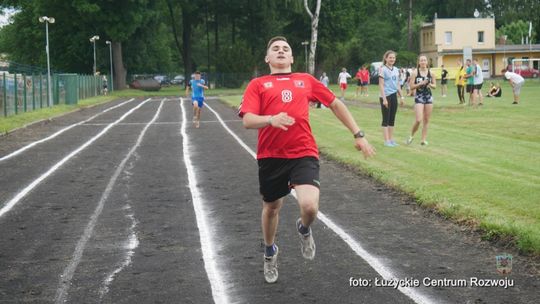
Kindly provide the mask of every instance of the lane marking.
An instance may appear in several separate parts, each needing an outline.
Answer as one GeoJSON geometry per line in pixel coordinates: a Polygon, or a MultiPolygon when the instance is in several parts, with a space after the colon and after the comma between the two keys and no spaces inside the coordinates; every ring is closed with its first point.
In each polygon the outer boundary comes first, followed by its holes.
{"type": "MultiPolygon", "coordinates": [[[[181,125],[182,122],[157,122],[153,124],[156,125],[181,125]]],[[[144,123],[120,123],[119,126],[144,125],[146,124],[144,123]]],[[[105,123],[88,123],[83,125],[84,126],[99,126],[108,125],[105,123]]],[[[201,120],[200,123],[219,123],[219,121],[217,120],[201,120]]],[[[241,122],[241,120],[225,120],[225,122],[241,122]]]]}
{"type": "MultiPolygon", "coordinates": [[[[163,99],[153,118],[145,127],[141,132],[136,142],[132,147],[116,169],[110,179],[86,227],[83,234],[77,244],[70,262],[61,276],[55,299],[55,303],[62,304],[66,301],[69,288],[76,269],[81,260],[85,248],[92,234],[99,217],[103,210],[106,201],[110,195],[116,182],[116,181],[124,169],[128,161],[137,148],[139,147],[147,130],[158,117],[165,99],[163,99]]],[[[151,99],[147,99],[146,102],[151,99]]]]}
{"type": "Polygon", "coordinates": [[[69,160],[102,136],[106,133],[113,127],[143,105],[151,99],[147,99],[135,107],[131,109],[122,116],[117,120],[106,127],[99,133],[86,142],[78,148],[70,153],[65,157],[50,168],[44,173],[15,195],[12,199],[5,204],[0,210],[0,218],[13,208],[16,204],[32,190],[44,180],[52,174],[57,170],[64,164],[69,160]]]}
{"type": "Polygon", "coordinates": [[[138,222],[135,218],[133,211],[132,212],[131,207],[128,203],[123,209],[128,211],[127,218],[131,221],[131,225],[129,229],[129,234],[128,239],[126,243],[123,247],[126,251],[122,263],[107,276],[103,282],[101,287],[99,291],[101,301],[107,292],[108,293],[110,285],[114,279],[115,276],[119,273],[125,268],[131,264],[133,255],[135,250],[139,244],[139,240],[137,236],[136,227],[138,222]]]}
{"type": "MultiPolygon", "coordinates": [[[[383,279],[387,280],[398,279],[398,278],[389,267],[385,266],[384,263],[364,249],[362,245],[340,227],[327,217],[324,213],[319,210],[318,214],[318,218],[347,244],[355,253],[369,264],[376,272],[380,274],[383,279]]],[[[436,303],[427,296],[410,287],[398,287],[398,290],[418,304],[423,303],[427,304],[432,303],[436,303]]],[[[250,155],[256,159],[256,153],[239,138],[223,121],[218,113],[207,104],[206,105],[209,110],[213,112],[217,119],[220,120],[222,126],[226,129],[229,134],[233,136],[236,140],[250,155]]],[[[290,193],[296,198],[296,192],[290,193]]]]}
{"type": "Polygon", "coordinates": [[[186,112],[183,98],[180,98],[180,104],[182,111],[182,124],[181,129],[183,153],[183,158],[188,174],[188,185],[190,190],[198,228],[204,264],[211,287],[213,299],[216,304],[229,303],[227,291],[223,278],[217,266],[217,262],[218,258],[215,253],[218,252],[219,247],[212,238],[214,234],[210,227],[208,219],[208,212],[206,209],[204,200],[198,187],[198,183],[194,167],[191,160],[191,147],[186,130],[187,122],[186,112]]]}
{"type": "Polygon", "coordinates": [[[83,124],[90,121],[103,114],[109,111],[122,106],[134,100],[133,98],[112,107],[106,109],[101,112],[96,114],[85,120],[71,125],[60,130],[47,137],[31,143],[11,153],[0,158],[0,162],[11,158],[22,153],[27,150],[39,144],[47,141],[52,139],[69,130],[75,127],[83,124]]]}

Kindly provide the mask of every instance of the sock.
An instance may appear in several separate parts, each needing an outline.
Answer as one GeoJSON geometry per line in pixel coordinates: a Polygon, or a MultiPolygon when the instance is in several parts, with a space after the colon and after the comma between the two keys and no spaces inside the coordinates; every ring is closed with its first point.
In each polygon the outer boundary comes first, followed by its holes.
{"type": "Polygon", "coordinates": [[[270,257],[274,255],[276,251],[276,247],[275,244],[270,245],[272,246],[265,246],[265,255],[266,257],[270,257]]]}
{"type": "Polygon", "coordinates": [[[309,226],[307,227],[303,226],[302,222],[300,221],[299,220],[298,229],[299,233],[300,233],[305,236],[306,234],[307,236],[310,232],[309,226]]]}

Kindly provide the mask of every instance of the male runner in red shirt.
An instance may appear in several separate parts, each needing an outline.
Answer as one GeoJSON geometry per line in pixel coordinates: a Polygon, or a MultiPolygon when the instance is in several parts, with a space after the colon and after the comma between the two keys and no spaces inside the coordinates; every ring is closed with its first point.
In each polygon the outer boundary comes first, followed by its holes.
{"type": "Polygon", "coordinates": [[[344,104],[321,83],[309,74],[301,73],[291,73],[291,66],[293,62],[292,50],[285,37],[274,37],[268,42],[265,62],[269,64],[271,74],[254,79],[248,84],[238,113],[243,119],[244,126],[249,129],[259,129],[257,152],[260,191],[263,197],[263,206],[261,219],[264,239],[266,246],[264,260],[264,274],[266,282],[273,283],[278,279],[277,263],[278,249],[274,242],[278,224],[278,216],[285,196],[289,194],[291,187],[295,189],[300,209],[300,217],[295,224],[300,237],[302,255],[307,259],[313,259],[315,255],[315,245],[310,227],[317,215],[319,202],[319,173],[318,150],[309,123],[309,102],[317,100],[331,109],[336,116],[353,134],[355,147],[363,153],[366,158],[375,155],[374,149],[364,137],[363,133],[344,104]]]}

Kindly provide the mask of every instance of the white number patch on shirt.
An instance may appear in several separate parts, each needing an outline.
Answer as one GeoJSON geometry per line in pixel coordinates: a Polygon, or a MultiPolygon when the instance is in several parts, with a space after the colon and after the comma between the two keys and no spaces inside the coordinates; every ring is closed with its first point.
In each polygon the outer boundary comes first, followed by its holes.
{"type": "Polygon", "coordinates": [[[292,92],[289,90],[282,90],[281,94],[282,98],[282,102],[287,103],[292,101],[293,95],[292,97],[292,92]]]}

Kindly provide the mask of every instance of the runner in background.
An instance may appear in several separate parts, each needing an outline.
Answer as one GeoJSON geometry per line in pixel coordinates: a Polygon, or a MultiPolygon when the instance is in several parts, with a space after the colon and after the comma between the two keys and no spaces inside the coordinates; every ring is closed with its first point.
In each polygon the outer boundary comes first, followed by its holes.
{"type": "Polygon", "coordinates": [[[191,87],[192,92],[192,96],[191,96],[194,112],[193,122],[196,128],[199,128],[200,124],[201,111],[204,105],[204,90],[210,89],[205,85],[205,81],[201,77],[201,73],[198,71],[194,73],[194,79],[190,80],[190,84],[186,88],[186,96],[188,96],[191,87]]]}

